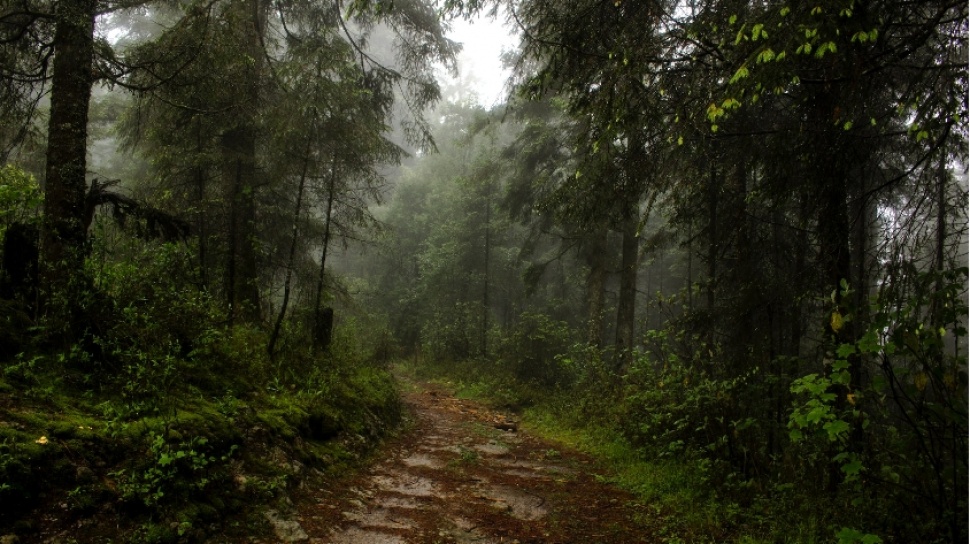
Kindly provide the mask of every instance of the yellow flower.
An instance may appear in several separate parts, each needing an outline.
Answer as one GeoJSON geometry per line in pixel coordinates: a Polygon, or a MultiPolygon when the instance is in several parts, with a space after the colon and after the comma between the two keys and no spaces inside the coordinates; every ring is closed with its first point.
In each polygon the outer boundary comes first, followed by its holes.
{"type": "Polygon", "coordinates": [[[40,438],[35,441],[35,443],[43,445],[48,443],[49,442],[47,437],[45,436],[41,436],[40,438]]]}

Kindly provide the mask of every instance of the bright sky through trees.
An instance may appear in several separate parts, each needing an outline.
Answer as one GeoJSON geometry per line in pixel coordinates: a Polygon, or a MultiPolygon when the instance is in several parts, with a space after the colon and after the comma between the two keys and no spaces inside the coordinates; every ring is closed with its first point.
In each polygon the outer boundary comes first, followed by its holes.
{"type": "MultiPolygon", "coordinates": [[[[504,18],[500,15],[495,18],[480,16],[471,22],[461,19],[454,21],[448,37],[463,44],[463,49],[458,59],[460,72],[458,80],[443,73],[442,80],[445,86],[458,85],[473,89],[477,97],[477,102],[486,107],[490,107],[505,100],[507,92],[505,86],[509,76],[509,69],[502,66],[501,56],[503,52],[513,49],[518,41],[503,22],[504,18]]],[[[446,99],[455,98],[446,95],[446,99]]]]}

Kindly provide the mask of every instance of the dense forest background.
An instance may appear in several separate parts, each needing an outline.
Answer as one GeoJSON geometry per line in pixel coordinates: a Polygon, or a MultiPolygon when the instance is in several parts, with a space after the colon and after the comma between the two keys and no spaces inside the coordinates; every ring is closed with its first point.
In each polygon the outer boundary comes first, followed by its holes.
{"type": "Polygon", "coordinates": [[[63,499],[75,517],[94,517],[108,498],[125,517],[125,538],[144,541],[202,540],[225,514],[294,484],[301,469],[266,462],[278,441],[304,463],[340,470],[399,416],[388,368],[457,381],[549,429],[584,433],[641,471],[626,483],[660,508],[684,514],[668,541],[714,532],[740,542],[965,542],[967,538],[967,96],[967,4],[943,1],[698,2],[412,0],[132,2],[5,1],[0,9],[0,236],[3,240],[0,276],[0,523],[28,535],[30,514],[63,499]],[[453,71],[460,46],[446,34],[449,20],[483,16],[502,17],[521,42],[504,56],[512,72],[507,101],[486,110],[460,82],[442,98],[441,73],[453,71]],[[242,463],[253,473],[246,497],[231,497],[242,463]],[[54,454],[51,440],[72,446],[54,454]]]}

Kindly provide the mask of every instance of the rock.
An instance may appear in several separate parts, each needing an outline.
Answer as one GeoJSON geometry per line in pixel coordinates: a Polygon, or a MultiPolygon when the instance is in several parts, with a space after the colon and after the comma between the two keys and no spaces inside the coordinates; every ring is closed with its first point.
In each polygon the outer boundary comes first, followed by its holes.
{"type": "Polygon", "coordinates": [[[277,538],[283,543],[307,542],[310,538],[302,528],[299,523],[295,521],[282,519],[277,511],[273,510],[267,510],[264,515],[271,525],[277,538]]]}
{"type": "Polygon", "coordinates": [[[76,469],[76,482],[83,484],[92,483],[97,481],[97,476],[95,472],[88,467],[84,466],[78,466],[76,469]]]}

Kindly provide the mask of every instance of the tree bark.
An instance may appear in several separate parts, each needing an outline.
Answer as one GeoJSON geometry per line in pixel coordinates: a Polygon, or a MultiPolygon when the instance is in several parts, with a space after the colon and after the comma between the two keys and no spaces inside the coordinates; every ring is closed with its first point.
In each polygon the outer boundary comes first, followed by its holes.
{"type": "Polygon", "coordinates": [[[638,221],[635,213],[631,211],[622,224],[622,250],[619,293],[617,308],[616,344],[618,365],[621,369],[628,366],[632,362],[634,339],[637,271],[639,254],[638,231],[638,221]]]}
{"type": "Polygon", "coordinates": [[[206,181],[205,170],[201,163],[200,158],[203,152],[202,120],[196,117],[196,155],[194,160],[196,161],[195,176],[197,207],[196,218],[198,233],[198,251],[200,282],[203,289],[209,289],[208,258],[208,252],[209,234],[207,220],[206,189],[206,181]]]}
{"type": "Polygon", "coordinates": [[[260,314],[259,307],[258,272],[257,266],[255,216],[256,138],[250,126],[230,132],[222,137],[224,160],[228,167],[227,177],[230,181],[230,256],[228,266],[227,297],[230,308],[230,322],[234,323],[238,319],[248,323],[258,322],[260,314]]]}
{"type": "Polygon", "coordinates": [[[310,139],[308,139],[304,155],[304,162],[299,182],[293,216],[291,236],[291,243],[288,256],[284,283],[283,298],[267,347],[267,351],[271,361],[275,359],[275,349],[283,321],[287,312],[291,291],[291,282],[299,236],[299,221],[303,206],[303,197],[310,159],[310,139]]]}
{"type": "Polygon", "coordinates": [[[491,209],[491,191],[489,186],[489,193],[485,199],[484,245],[484,268],[483,301],[481,331],[481,350],[483,359],[487,359],[488,353],[487,348],[487,344],[489,320],[490,271],[491,237],[490,227],[491,209]]]}
{"type": "Polygon", "coordinates": [[[230,324],[238,318],[248,323],[258,323],[261,318],[259,293],[256,215],[257,159],[257,124],[256,113],[260,98],[259,83],[262,79],[262,48],[263,16],[259,0],[250,0],[229,9],[241,9],[236,20],[241,51],[251,60],[243,66],[237,76],[245,87],[240,101],[236,105],[236,122],[234,127],[223,134],[221,144],[225,162],[231,170],[228,176],[230,183],[230,215],[231,219],[230,260],[231,275],[227,289],[230,307],[230,324]]]}
{"type": "MultiPolygon", "coordinates": [[[[850,314],[852,301],[843,296],[842,282],[852,280],[850,229],[848,214],[848,172],[846,162],[846,143],[841,136],[839,126],[833,129],[831,120],[837,108],[835,91],[826,89],[819,92],[815,97],[813,116],[814,125],[818,133],[818,153],[815,157],[815,182],[818,186],[816,217],[819,253],[818,262],[822,275],[824,293],[832,296],[834,304],[823,316],[823,328],[829,344],[827,358],[835,359],[834,350],[844,344],[853,344],[856,339],[855,327],[851,320],[844,318],[850,314]]],[[[830,391],[835,397],[834,405],[837,412],[842,413],[848,405],[848,395],[858,388],[861,372],[861,359],[856,353],[848,357],[849,384],[830,387],[830,391]]],[[[844,477],[837,462],[830,464],[828,489],[831,494],[836,492],[844,477]]],[[[858,451],[861,447],[861,427],[854,421],[846,447],[850,451],[858,451]]],[[[831,374],[832,365],[827,365],[826,373],[831,374]]],[[[835,457],[834,445],[830,456],[835,457]]]]}
{"type": "Polygon", "coordinates": [[[604,297],[607,274],[607,230],[605,225],[600,225],[588,239],[588,243],[585,249],[586,263],[589,267],[589,271],[586,283],[586,292],[588,315],[587,343],[598,348],[602,348],[604,343],[603,334],[604,309],[605,301],[604,297]]]}
{"type": "Polygon", "coordinates": [[[44,217],[42,227],[40,261],[40,278],[42,305],[47,313],[65,311],[75,315],[79,288],[78,281],[82,277],[87,235],[84,225],[86,188],[86,156],[88,109],[93,82],[94,26],[96,4],[95,0],[65,0],[57,4],[50,114],[48,132],[44,217]]]}
{"type": "MultiPolygon", "coordinates": [[[[710,157],[707,191],[708,219],[707,283],[707,311],[713,314],[716,302],[716,279],[719,242],[718,229],[718,206],[720,190],[717,177],[717,172],[714,158],[710,157]]],[[[711,329],[712,333],[710,340],[713,345],[713,325],[711,329]]]]}
{"type": "Polygon", "coordinates": [[[335,158],[332,162],[332,167],[328,184],[328,194],[326,204],[324,230],[320,264],[314,306],[314,329],[312,345],[315,353],[327,347],[330,343],[333,320],[333,312],[330,308],[322,309],[321,307],[324,285],[326,261],[331,234],[332,215],[335,198],[337,171],[337,162],[335,158]]]}

